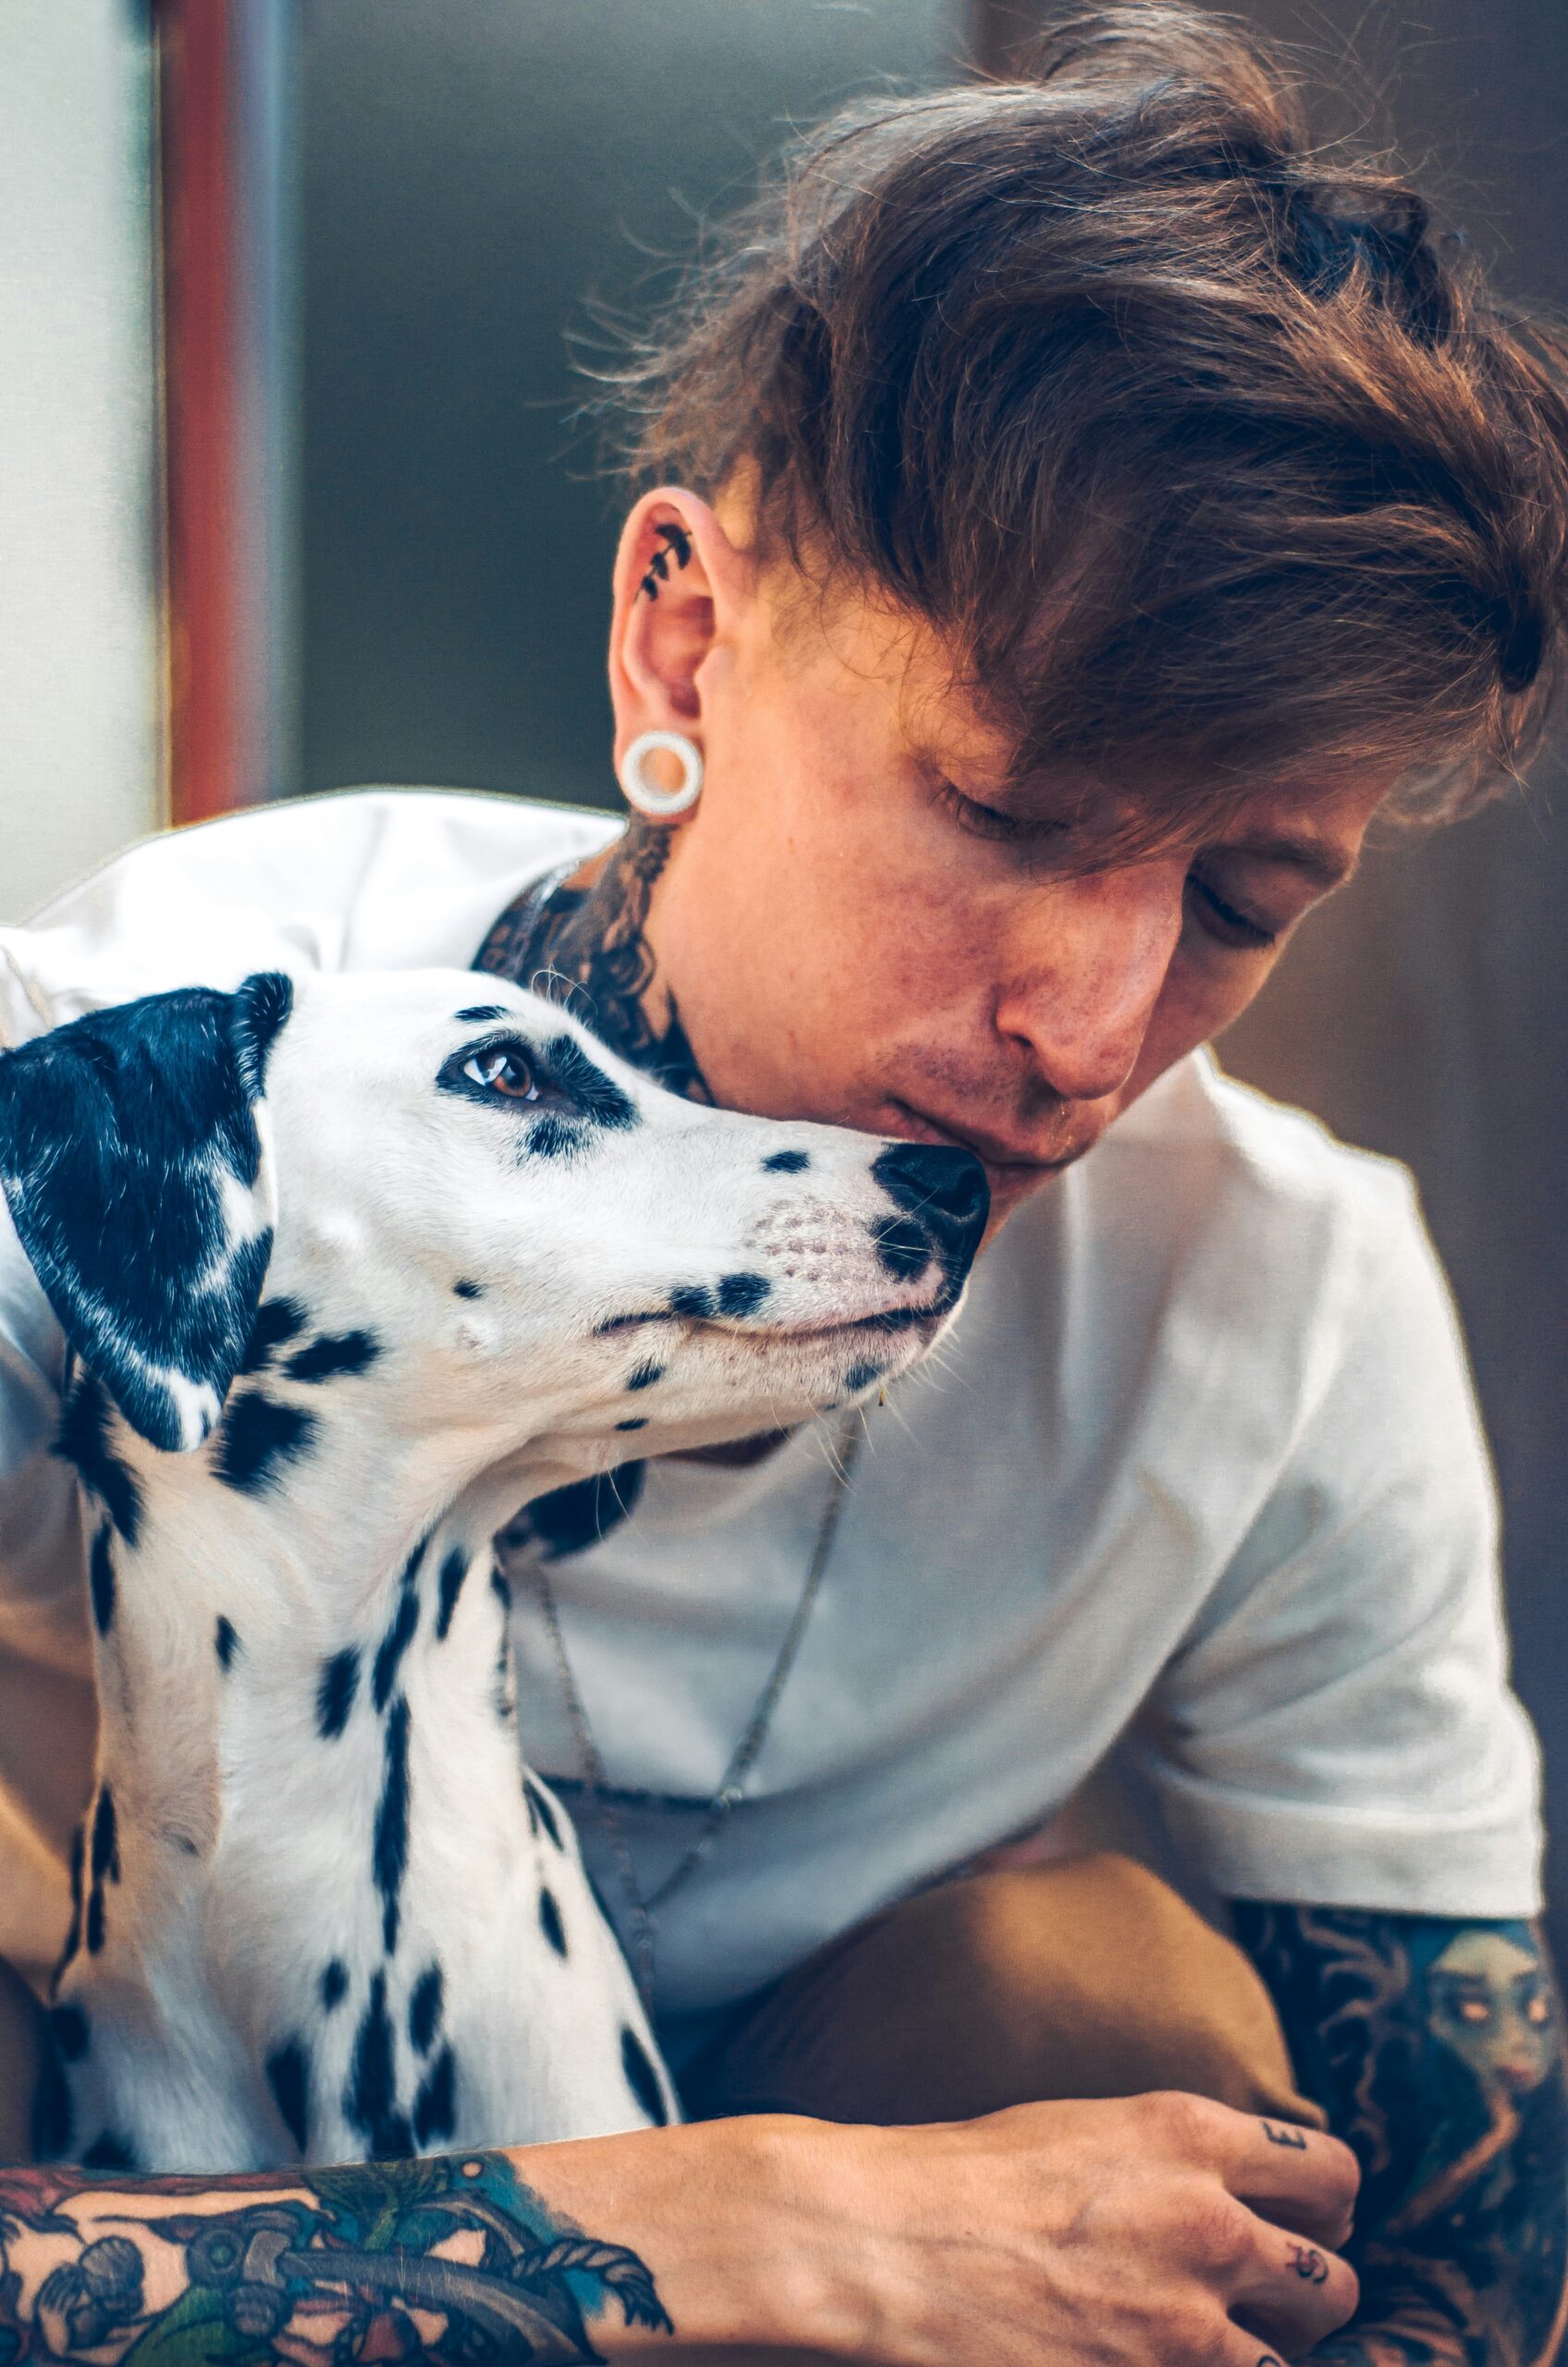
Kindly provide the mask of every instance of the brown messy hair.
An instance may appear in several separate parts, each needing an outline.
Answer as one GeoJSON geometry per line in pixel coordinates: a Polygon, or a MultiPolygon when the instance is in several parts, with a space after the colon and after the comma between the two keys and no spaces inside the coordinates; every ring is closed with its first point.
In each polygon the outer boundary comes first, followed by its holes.
{"type": "Polygon", "coordinates": [[[794,143],[753,202],[718,230],[662,316],[609,378],[623,420],[622,464],[638,482],[680,479],[710,499],[744,472],[757,494],[760,537],[816,580],[854,583],[935,624],[985,715],[1008,731],[1013,779],[1112,783],[1139,807],[1135,833],[1192,828],[1266,781],[1395,767],[1403,811],[1447,816],[1513,779],[1536,745],[1562,681],[1568,612],[1568,346],[1489,296],[1463,240],[1437,237],[1422,197],[1386,162],[1314,146],[1292,79],[1244,28],[1171,0],[1116,0],[1062,17],[1026,54],[1018,78],[855,104],[794,143]]]}

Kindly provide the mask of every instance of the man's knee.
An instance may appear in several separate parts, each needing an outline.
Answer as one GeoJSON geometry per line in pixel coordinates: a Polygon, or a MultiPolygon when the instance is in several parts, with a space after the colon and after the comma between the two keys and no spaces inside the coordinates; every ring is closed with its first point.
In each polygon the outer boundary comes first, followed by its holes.
{"type": "Polygon", "coordinates": [[[0,2164],[26,2163],[32,2159],[32,2126],[36,2094],[44,2057],[44,2013],[30,1987],[6,1961],[0,1958],[0,2164]]]}
{"type": "Polygon", "coordinates": [[[1185,2089],[1244,2109],[1317,2122],[1317,2111],[1298,2095],[1273,2005],[1249,1961],[1151,1871],[1128,1858],[1102,1852],[1026,1869],[986,1871],[930,1889],[845,1935],[780,1984],[727,2046],[694,2101],[699,2110],[778,2108],[882,2124],[970,2117],[1023,2102],[1185,2089]]]}

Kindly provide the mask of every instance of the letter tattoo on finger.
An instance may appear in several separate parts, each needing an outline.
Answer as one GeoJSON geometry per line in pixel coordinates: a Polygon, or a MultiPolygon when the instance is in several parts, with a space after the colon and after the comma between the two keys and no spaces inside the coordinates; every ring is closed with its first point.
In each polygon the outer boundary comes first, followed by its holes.
{"type": "Polygon", "coordinates": [[[1307,2141],[1305,2133],[1298,2128],[1280,2128],[1266,2119],[1261,2124],[1266,2139],[1273,2145],[1292,2150],[1306,2150],[1307,2141]]]}
{"type": "Polygon", "coordinates": [[[1317,2249],[1300,2244],[1292,2244],[1290,2249],[1293,2266],[1298,2276],[1315,2286],[1320,2286],[1328,2282],[1329,2269],[1323,2256],[1317,2249]]]}

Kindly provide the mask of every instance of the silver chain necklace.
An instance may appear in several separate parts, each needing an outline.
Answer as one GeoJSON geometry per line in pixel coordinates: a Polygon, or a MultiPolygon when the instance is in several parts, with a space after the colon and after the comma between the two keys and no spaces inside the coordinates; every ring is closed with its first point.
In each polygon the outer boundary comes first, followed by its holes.
{"type": "Polygon", "coordinates": [[[632,1968],[645,2009],[651,2012],[656,1936],[655,1915],[703,1864],[744,1792],[745,1784],[765,1742],[798,1653],[826,1572],[864,1435],[864,1418],[857,1409],[842,1427],[830,1486],[799,1599],[773,1665],[718,1786],[707,1803],[698,1833],[671,1872],[646,1895],[638,1883],[621,1815],[608,1787],[604,1763],[565,1645],[557,1597],[543,1558],[534,1564],[534,1586],[552,1644],[562,1696],[572,1729],[585,1789],[614,1852],[632,1925],[632,1968]]]}

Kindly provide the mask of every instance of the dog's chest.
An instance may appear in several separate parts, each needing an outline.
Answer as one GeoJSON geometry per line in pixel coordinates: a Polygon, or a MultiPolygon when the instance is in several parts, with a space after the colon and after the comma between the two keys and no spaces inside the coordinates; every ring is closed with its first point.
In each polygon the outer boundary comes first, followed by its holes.
{"type": "Polygon", "coordinates": [[[59,1988],[77,2056],[68,2070],[73,2152],[101,2143],[157,2166],[237,2167],[601,2134],[671,2117],[671,2099],[624,1962],[587,1885],[570,1821],[520,1759],[506,1648],[507,1602],[487,1559],[434,1539],[410,1557],[392,1588],[341,1631],[290,1636],[274,1603],[216,1615],[210,1700],[218,1811],[211,1850],[167,1847],[144,1725],[106,1736],[103,1791],[118,1780],[116,1864],[98,1881],[91,1945],[84,1901],[73,1956],[59,1988]]]}

